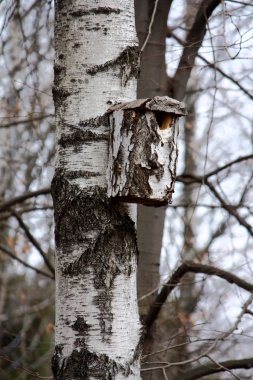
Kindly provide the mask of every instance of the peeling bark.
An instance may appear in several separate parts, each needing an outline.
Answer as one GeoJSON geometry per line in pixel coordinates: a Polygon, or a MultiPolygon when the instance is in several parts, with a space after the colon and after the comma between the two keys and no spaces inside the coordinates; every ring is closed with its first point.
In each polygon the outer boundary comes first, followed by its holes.
{"type": "Polygon", "coordinates": [[[57,139],[57,156],[55,173],[52,185],[55,213],[56,259],[56,345],[52,363],[55,380],[140,379],[139,361],[140,353],[140,327],[136,296],[136,277],[137,251],[135,225],[127,213],[125,207],[107,197],[106,169],[108,164],[109,117],[106,113],[109,104],[121,101],[130,101],[136,97],[136,77],[138,70],[138,54],[134,23],[134,13],[132,1],[102,0],[96,8],[93,0],[84,1],[78,0],[57,0],[56,5],[55,40],[56,46],[54,96],[56,111],[57,139]]]}

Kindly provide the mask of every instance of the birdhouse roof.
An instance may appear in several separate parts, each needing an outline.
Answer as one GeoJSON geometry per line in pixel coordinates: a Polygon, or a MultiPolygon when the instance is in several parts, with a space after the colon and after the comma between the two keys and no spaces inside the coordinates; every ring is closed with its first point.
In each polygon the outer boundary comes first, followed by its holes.
{"type": "Polygon", "coordinates": [[[188,115],[184,104],[176,100],[166,96],[161,97],[157,96],[153,98],[139,99],[129,102],[123,103],[119,103],[110,107],[107,112],[109,113],[118,110],[140,109],[144,109],[154,111],[164,112],[181,116],[188,115]]]}

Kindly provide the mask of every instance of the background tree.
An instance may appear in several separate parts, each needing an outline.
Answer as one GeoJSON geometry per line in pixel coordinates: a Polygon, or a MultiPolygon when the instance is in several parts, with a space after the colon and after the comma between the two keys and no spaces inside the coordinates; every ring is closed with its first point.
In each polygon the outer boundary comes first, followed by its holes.
{"type": "MultiPolygon", "coordinates": [[[[186,350],[181,348],[187,344],[189,347],[189,323],[192,324],[192,319],[191,315],[185,315],[183,311],[186,305],[195,305],[197,300],[201,301],[201,297],[203,293],[203,288],[198,289],[198,286],[192,284],[193,276],[187,286],[187,279],[182,285],[181,296],[169,305],[169,316],[167,312],[167,324],[171,325],[174,332],[174,335],[170,332],[164,333],[164,330],[157,341],[159,346],[153,346],[151,350],[152,355],[149,357],[152,362],[156,361],[155,372],[155,378],[161,374],[162,379],[168,375],[171,378],[179,378],[185,371],[189,372],[189,365],[194,362],[192,349],[187,348],[188,353],[186,356],[186,350]],[[153,354],[157,351],[162,352],[163,358],[160,362],[161,364],[159,367],[157,357],[153,354]],[[177,360],[171,360],[171,357],[175,356],[175,351],[178,351],[177,358],[177,360]],[[193,297],[190,297],[190,288],[195,289],[193,293],[193,297]],[[176,314],[173,319],[172,310],[176,310],[176,314]],[[172,350],[171,346],[178,347],[178,350],[172,350]],[[178,337],[181,342],[182,343],[178,344],[178,337]],[[185,298],[184,294],[188,294],[187,298],[185,298]],[[178,360],[178,355],[182,359],[178,360]],[[175,365],[173,365],[173,361],[176,361],[175,365]],[[188,287],[184,290],[185,285],[188,287]],[[188,331],[188,335],[184,333],[188,331]],[[174,351],[174,355],[170,353],[174,351]],[[177,328],[177,325],[182,328],[177,328]],[[190,359],[186,360],[188,356],[190,359]]],[[[211,48],[215,49],[215,45],[212,44],[211,22],[208,18],[219,4],[219,2],[214,2],[192,3],[192,7],[191,12],[185,13],[186,26],[187,24],[189,27],[189,18],[195,17],[190,28],[186,29],[186,41],[180,39],[173,33],[169,32],[169,36],[173,36],[177,42],[180,42],[184,47],[181,57],[178,61],[178,65],[174,72],[173,77],[169,79],[169,92],[180,99],[182,99],[186,90],[186,85],[194,63],[205,34],[206,30],[210,31],[211,37],[211,48]]],[[[196,214],[199,214],[198,220],[205,220],[198,204],[201,203],[200,198],[207,195],[205,193],[202,195],[198,189],[195,190],[196,198],[189,208],[190,205],[185,201],[191,197],[185,193],[184,194],[182,207],[188,207],[185,214],[186,218],[183,219],[183,223],[185,230],[185,240],[183,244],[178,238],[179,246],[177,253],[176,251],[175,236],[179,236],[177,232],[178,225],[176,223],[175,215],[168,217],[168,221],[171,234],[171,242],[172,240],[174,245],[170,244],[170,249],[166,247],[169,252],[169,257],[176,253],[178,255],[180,261],[186,257],[195,258],[198,260],[207,260],[207,255],[214,242],[218,237],[223,236],[224,231],[227,226],[227,220],[221,220],[220,224],[216,225],[219,219],[213,219],[213,231],[208,231],[209,235],[205,245],[203,243],[203,234],[199,234],[200,230],[200,226],[198,224],[198,233],[196,237],[196,230],[193,236],[193,228],[192,223],[196,218],[196,214]],[[196,246],[198,238],[204,246],[201,250],[196,246]],[[173,219],[173,224],[169,223],[173,219]],[[195,234],[195,240],[192,239],[195,234]],[[186,216],[190,214],[190,218],[186,216]]],[[[218,91],[217,80],[214,89],[215,91],[210,114],[211,116],[207,128],[207,144],[203,144],[206,150],[201,152],[191,140],[191,146],[187,146],[186,150],[188,158],[186,164],[186,170],[189,170],[191,159],[193,156],[197,157],[196,153],[202,154],[204,158],[204,172],[205,172],[209,163],[209,156],[207,156],[210,141],[210,127],[214,128],[213,117],[213,113],[214,109],[213,104],[215,101],[218,91]]],[[[159,309],[161,301],[167,298],[162,296],[171,292],[165,287],[161,293],[161,295],[157,297],[157,306],[152,308],[146,320],[149,325],[151,320],[154,320],[156,313],[154,313],[154,309],[159,309]]],[[[189,134],[186,129],[185,137],[185,141],[189,143],[189,134]]],[[[248,229],[249,226],[245,220],[241,220],[241,223],[248,229]]],[[[220,108],[215,104],[215,111],[220,113],[220,108]]],[[[180,266],[179,268],[179,272],[175,272],[176,276],[171,279],[172,282],[180,272],[180,266]]],[[[228,79],[228,77],[222,70],[218,71],[228,79]]],[[[182,30],[182,18],[179,18],[180,27],[182,30]]],[[[147,367],[146,371],[148,379],[150,371],[147,367]]],[[[163,325],[161,320],[158,324],[159,328],[163,325]]],[[[245,158],[246,160],[252,156],[248,154],[245,158]]],[[[171,29],[177,30],[174,24],[171,29]]],[[[194,184],[194,181],[189,181],[188,184],[194,184]]],[[[244,93],[248,95],[248,91],[244,89],[244,93]]],[[[201,92],[198,90],[194,89],[193,92],[201,92]]],[[[204,350],[202,344],[200,352],[204,350]]],[[[216,191],[216,196],[218,195],[218,199],[221,200],[219,196],[216,191]]],[[[200,82],[203,81],[203,77],[201,76],[200,82]]],[[[182,182],[182,177],[177,178],[182,182]]],[[[173,60],[176,58],[171,54],[173,60]]],[[[156,18],[152,17],[155,23],[156,18]]],[[[143,64],[146,64],[145,60],[143,60],[143,64]]],[[[214,69],[214,64],[210,66],[214,69]]],[[[217,183],[213,188],[217,188],[217,183]]],[[[221,12],[223,15],[224,7],[221,12]]],[[[209,61],[204,58],[206,63],[209,61]]],[[[239,162],[244,160],[242,157],[239,162]]],[[[229,211],[228,206],[225,210],[229,211]]],[[[149,81],[152,82],[152,76],[149,81]]],[[[195,273],[198,271],[195,267],[195,273]]],[[[187,270],[182,272],[186,274],[187,270]]],[[[152,27],[156,28],[153,23],[152,27]]],[[[232,79],[233,83],[237,82],[232,79]]],[[[220,41],[221,47],[223,43],[220,41]]],[[[188,89],[192,92],[192,88],[188,89]]],[[[201,355],[196,357],[199,359],[201,355]]],[[[187,378],[187,374],[186,372],[185,378],[187,378]]],[[[198,376],[196,372],[194,376],[198,376]]],[[[170,9],[173,10],[173,5],[170,9]]],[[[168,50],[173,52],[173,49],[168,50]]],[[[221,158],[224,159],[224,154],[221,158]]],[[[166,314],[167,309],[164,309],[166,314]]],[[[217,315],[216,316],[216,320],[218,320],[217,315]]],[[[211,370],[207,373],[210,374],[211,370]]],[[[181,279],[182,275],[179,276],[181,279]]]]}

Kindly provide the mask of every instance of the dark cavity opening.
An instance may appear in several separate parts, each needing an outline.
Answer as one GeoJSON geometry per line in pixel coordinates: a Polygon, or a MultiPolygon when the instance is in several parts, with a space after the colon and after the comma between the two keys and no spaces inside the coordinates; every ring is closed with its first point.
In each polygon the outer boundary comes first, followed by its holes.
{"type": "Polygon", "coordinates": [[[160,128],[161,128],[161,127],[163,123],[164,118],[166,115],[166,113],[165,112],[157,111],[155,113],[155,117],[158,124],[160,128]]]}

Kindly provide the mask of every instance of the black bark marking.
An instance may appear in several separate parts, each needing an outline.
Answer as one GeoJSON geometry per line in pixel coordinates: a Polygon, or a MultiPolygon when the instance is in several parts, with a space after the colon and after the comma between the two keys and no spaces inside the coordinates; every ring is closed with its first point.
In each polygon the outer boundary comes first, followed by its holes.
{"type": "Polygon", "coordinates": [[[98,26],[92,27],[87,26],[84,28],[88,31],[97,31],[101,29],[102,28],[98,26]]]}
{"type": "Polygon", "coordinates": [[[82,43],[74,43],[73,48],[77,49],[81,47],[82,45],[82,43]]]}
{"type": "MultiPolygon", "coordinates": [[[[62,133],[58,141],[58,145],[63,150],[68,147],[74,147],[74,152],[78,153],[82,148],[83,144],[88,144],[97,141],[105,141],[109,140],[109,118],[108,114],[107,114],[94,118],[89,119],[80,122],[76,125],[65,123],[61,128],[69,133],[62,133]],[[103,133],[97,133],[96,131],[100,126],[104,126],[105,132],[103,133]],[[94,131],[89,130],[93,129],[94,131]]],[[[84,171],[76,171],[76,175],[79,172],[81,177],[83,175],[84,171]]],[[[86,175],[92,176],[92,174],[88,175],[89,171],[86,175]]]]}
{"type": "MultiPolygon", "coordinates": [[[[66,67],[60,64],[55,62],[54,69],[54,84],[52,88],[53,99],[55,104],[56,109],[61,106],[64,101],[67,97],[71,95],[71,92],[65,89],[61,86],[61,83],[63,79],[66,75],[66,67]]],[[[59,56],[59,59],[63,58],[63,55],[59,55],[62,56],[61,58],[59,56]]]]}
{"type": "Polygon", "coordinates": [[[70,135],[68,134],[62,134],[59,140],[58,139],[58,144],[63,148],[74,145],[82,145],[87,142],[91,141],[95,141],[108,140],[108,134],[98,134],[89,130],[90,131],[81,130],[80,128],[73,126],[68,125],[68,127],[73,128],[79,128],[70,135]]]}
{"type": "Polygon", "coordinates": [[[119,8],[105,7],[97,7],[99,8],[94,8],[90,10],[91,13],[100,14],[104,14],[109,15],[111,13],[120,14],[121,10],[119,8]]]}
{"type": "Polygon", "coordinates": [[[119,8],[105,7],[98,7],[96,8],[92,8],[88,10],[85,10],[81,9],[76,11],[70,12],[70,15],[74,17],[80,17],[93,14],[103,14],[108,15],[112,13],[116,14],[120,14],[121,10],[119,8]]]}
{"type": "MultiPolygon", "coordinates": [[[[55,63],[54,68],[54,73],[56,78],[57,76],[57,80],[60,80],[58,76],[64,77],[66,74],[66,70],[65,66],[63,66],[59,64],[55,63]]],[[[62,59],[64,57],[62,53],[59,57],[59,59],[62,59]]]]}
{"type": "Polygon", "coordinates": [[[83,177],[84,178],[88,178],[97,177],[101,175],[100,173],[96,172],[93,171],[93,172],[81,170],[74,171],[70,171],[68,170],[65,174],[65,178],[68,179],[74,179],[83,177]]]}
{"type": "MultiPolygon", "coordinates": [[[[118,234],[120,240],[129,239],[129,243],[134,236],[135,243],[135,231],[134,224],[125,211],[121,212],[113,201],[106,196],[106,189],[102,189],[96,186],[89,191],[93,193],[88,195],[85,191],[81,191],[78,186],[69,183],[66,178],[66,174],[64,170],[56,169],[52,184],[52,193],[55,207],[56,233],[56,243],[62,247],[69,246],[86,241],[86,232],[92,230],[97,230],[101,231],[100,236],[95,244],[101,245],[110,240],[109,238],[115,234],[115,240],[118,234]]],[[[119,253],[122,249],[118,251],[119,247],[115,247],[119,253]]]]}
{"type": "Polygon", "coordinates": [[[108,114],[105,114],[96,118],[92,118],[85,120],[79,122],[78,126],[83,128],[87,127],[96,129],[97,128],[101,126],[104,126],[109,128],[110,122],[109,123],[109,118],[108,114]]]}
{"type": "Polygon", "coordinates": [[[80,350],[73,350],[71,355],[63,360],[62,357],[62,347],[58,345],[55,349],[54,355],[52,359],[52,369],[55,380],[86,380],[92,378],[100,380],[114,380],[116,375],[120,372],[125,375],[127,370],[129,371],[129,369],[124,367],[118,363],[112,360],[105,354],[98,355],[94,353],[89,351],[87,347],[80,350]]]}
{"type": "Polygon", "coordinates": [[[96,296],[94,301],[95,305],[100,309],[98,320],[99,318],[100,332],[101,330],[102,340],[104,342],[110,342],[110,340],[112,333],[112,327],[113,315],[111,312],[111,308],[112,294],[110,290],[105,290],[98,293],[100,294],[96,296]]]}
{"type": "MultiPolygon", "coordinates": [[[[64,274],[71,276],[87,273],[89,266],[96,268],[96,272],[97,276],[94,280],[94,285],[96,289],[101,290],[105,289],[110,290],[113,286],[115,278],[119,274],[123,273],[129,276],[131,273],[131,267],[129,264],[133,251],[137,254],[131,241],[133,237],[133,232],[135,237],[135,232],[132,230],[133,225],[129,231],[127,227],[118,223],[114,225],[106,227],[103,232],[99,234],[98,238],[93,243],[93,248],[89,248],[84,251],[80,258],[64,268],[64,274]]],[[[82,219],[82,223],[87,224],[89,222],[93,229],[98,228],[100,223],[99,218],[95,221],[91,218],[99,213],[99,205],[93,205],[90,210],[86,208],[85,213],[86,220],[82,219]]],[[[64,236],[67,240],[64,244],[71,244],[71,238],[70,233],[73,237],[74,232],[69,224],[68,226],[71,230],[70,232],[64,231],[65,235],[64,236]]],[[[118,212],[119,217],[121,216],[118,212]]],[[[71,206],[73,209],[73,204],[71,206]]]]}
{"type": "Polygon", "coordinates": [[[74,324],[71,326],[73,330],[78,332],[79,335],[86,335],[88,330],[90,327],[90,325],[86,323],[83,317],[79,316],[78,316],[74,324]]]}
{"type": "Polygon", "coordinates": [[[138,78],[140,61],[139,48],[136,46],[127,46],[120,54],[120,55],[113,60],[110,60],[100,65],[96,65],[86,70],[87,74],[94,75],[98,73],[98,72],[102,72],[107,71],[112,68],[115,68],[115,66],[120,66],[120,73],[125,86],[130,78],[138,78]]]}
{"type": "Polygon", "coordinates": [[[68,276],[75,277],[89,275],[91,268],[95,274],[94,279],[94,287],[97,289],[98,293],[94,301],[99,310],[99,320],[101,333],[104,341],[109,341],[112,333],[112,318],[111,310],[112,292],[115,280],[118,275],[123,274],[127,276],[131,275],[132,257],[137,257],[137,251],[136,236],[134,224],[125,211],[118,207],[118,205],[107,197],[105,189],[93,188],[92,194],[88,194],[74,185],[69,183],[65,173],[58,169],[53,180],[52,187],[52,192],[54,201],[56,226],[55,233],[56,245],[64,250],[64,254],[68,254],[68,249],[71,253],[71,248],[76,245],[90,247],[84,250],[79,259],[74,259],[62,269],[62,276],[68,276]],[[87,238],[88,231],[99,231],[98,237],[87,238]]]}
{"type": "MultiPolygon", "coordinates": [[[[53,99],[56,107],[60,107],[62,103],[65,99],[71,95],[71,92],[62,88],[58,87],[54,85],[52,88],[53,99]]],[[[55,82],[56,84],[56,81],[55,82]]]]}

